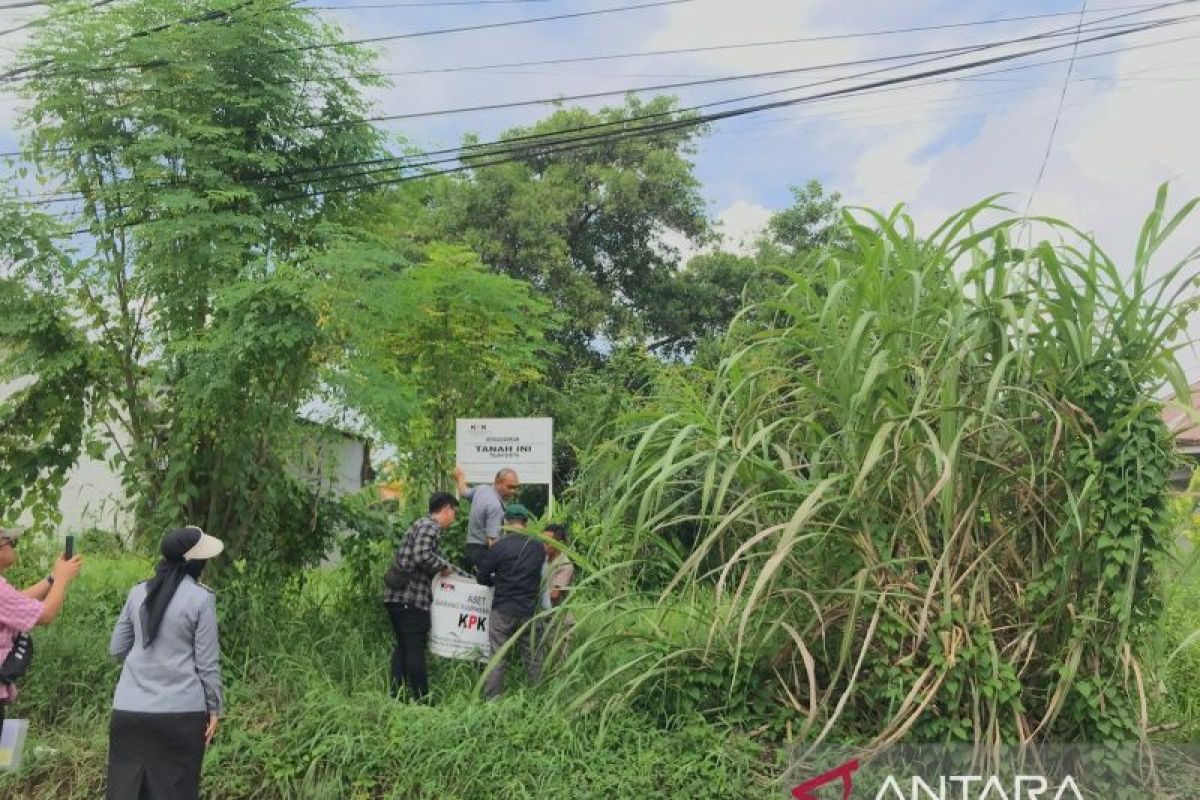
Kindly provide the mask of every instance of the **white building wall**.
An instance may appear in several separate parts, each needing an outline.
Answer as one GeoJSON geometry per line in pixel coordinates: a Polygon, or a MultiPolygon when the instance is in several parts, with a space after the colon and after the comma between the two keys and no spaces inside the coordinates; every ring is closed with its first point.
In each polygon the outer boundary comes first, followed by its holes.
{"type": "MultiPolygon", "coordinates": [[[[95,459],[82,452],[79,462],[69,473],[61,495],[59,509],[61,516],[59,531],[63,534],[76,534],[95,528],[125,534],[131,529],[133,520],[130,500],[124,491],[119,473],[105,461],[95,459]]],[[[365,441],[346,435],[328,427],[313,424],[304,426],[302,430],[306,438],[301,455],[291,469],[292,476],[308,482],[323,494],[340,495],[359,490],[363,485],[363,469],[368,447],[365,441]]],[[[0,385],[0,402],[28,384],[28,378],[0,385]]],[[[28,515],[19,522],[29,522],[28,515]]]]}

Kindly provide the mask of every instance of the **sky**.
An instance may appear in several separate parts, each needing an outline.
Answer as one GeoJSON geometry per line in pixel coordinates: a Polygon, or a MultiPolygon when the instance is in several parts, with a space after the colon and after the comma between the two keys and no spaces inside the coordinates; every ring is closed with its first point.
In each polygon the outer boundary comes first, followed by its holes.
{"type": "MultiPolygon", "coordinates": [[[[722,121],[700,140],[694,160],[710,212],[733,248],[753,237],[773,210],[788,205],[791,187],[816,178],[849,204],[885,208],[904,202],[920,227],[928,230],[955,209],[997,193],[1015,211],[1062,217],[1093,234],[1111,255],[1128,262],[1158,185],[1168,180],[1176,203],[1200,194],[1200,94],[1200,21],[1189,21],[1115,40],[1080,44],[1071,63],[1073,29],[1082,19],[1095,26],[1199,14],[1200,2],[1149,5],[1135,0],[1024,0],[957,2],[934,0],[692,0],[573,18],[397,40],[378,44],[382,72],[456,67],[800,39],[809,41],[589,62],[404,75],[373,94],[380,114],[420,112],[782,70],[791,74],[672,89],[686,107],[774,90],[764,101],[796,98],[886,76],[861,74],[905,61],[827,68],[829,64],[958,47],[1053,32],[1061,35],[908,68],[906,72],[1057,44],[1065,47],[1018,61],[982,68],[969,79],[878,89],[866,95],[807,103],[722,121]]],[[[417,0],[389,8],[348,6],[389,4],[389,0],[307,0],[351,38],[418,32],[648,4],[654,0],[510,0],[429,6],[417,0]]],[[[490,138],[548,114],[549,105],[405,120],[388,125],[398,136],[419,147],[453,146],[469,131],[490,138]]],[[[12,150],[15,103],[0,92],[0,150],[12,150]]],[[[1200,241],[1200,213],[1177,233],[1174,258],[1200,241]]],[[[37,8],[0,10],[0,30],[37,15],[37,8]]],[[[1190,380],[1200,380],[1200,355],[1191,350],[1182,357],[1190,380]]],[[[20,45],[21,34],[0,37],[0,61],[20,45]]],[[[591,108],[621,102],[618,96],[578,102],[591,108]]]]}

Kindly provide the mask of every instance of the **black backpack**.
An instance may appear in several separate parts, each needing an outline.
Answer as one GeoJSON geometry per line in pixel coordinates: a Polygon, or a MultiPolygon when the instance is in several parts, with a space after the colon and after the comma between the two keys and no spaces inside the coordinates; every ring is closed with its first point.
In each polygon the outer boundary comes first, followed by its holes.
{"type": "Polygon", "coordinates": [[[406,534],[391,565],[385,574],[383,580],[386,588],[397,593],[407,588],[413,578],[412,565],[412,554],[406,551],[411,551],[412,535],[406,534]]]}
{"type": "Polygon", "coordinates": [[[0,665],[0,682],[7,684],[12,684],[27,672],[33,656],[33,645],[31,636],[27,633],[21,632],[14,638],[12,648],[7,656],[0,665]]]}

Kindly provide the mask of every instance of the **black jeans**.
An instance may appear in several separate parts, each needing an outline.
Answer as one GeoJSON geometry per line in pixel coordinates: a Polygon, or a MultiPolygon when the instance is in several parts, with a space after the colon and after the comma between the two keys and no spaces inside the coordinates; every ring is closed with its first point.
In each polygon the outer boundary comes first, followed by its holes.
{"type": "Polygon", "coordinates": [[[393,694],[398,695],[402,686],[406,688],[410,699],[422,700],[428,691],[428,679],[426,665],[426,652],[431,625],[431,614],[429,609],[421,609],[409,604],[397,603],[385,603],[396,639],[396,645],[392,659],[392,677],[391,686],[393,694]]]}
{"type": "Polygon", "coordinates": [[[487,544],[478,544],[470,543],[465,546],[464,555],[467,569],[471,575],[478,577],[478,568],[488,550],[487,544]]]}

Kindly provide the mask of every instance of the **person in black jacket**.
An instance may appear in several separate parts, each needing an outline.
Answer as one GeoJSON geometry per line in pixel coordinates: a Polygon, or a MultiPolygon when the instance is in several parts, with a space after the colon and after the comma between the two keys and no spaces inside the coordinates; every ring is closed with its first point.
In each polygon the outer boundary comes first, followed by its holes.
{"type": "MultiPolygon", "coordinates": [[[[495,587],[488,630],[489,643],[493,657],[521,630],[517,645],[528,672],[532,669],[533,659],[530,631],[522,628],[536,612],[541,585],[542,568],[545,561],[545,550],[540,542],[520,532],[527,522],[529,513],[522,505],[512,504],[505,508],[505,525],[515,530],[489,548],[480,563],[478,578],[483,585],[495,587]]],[[[484,696],[489,700],[501,694],[507,667],[507,656],[492,666],[485,679],[484,696]]]]}

